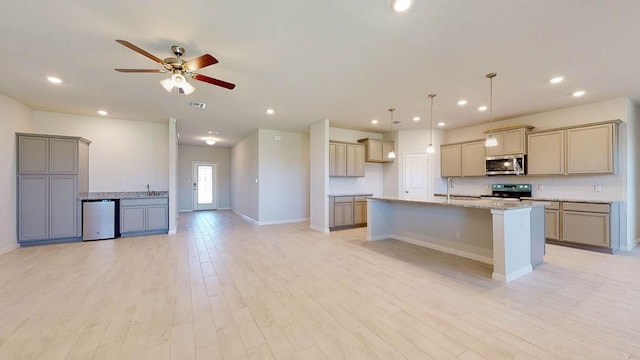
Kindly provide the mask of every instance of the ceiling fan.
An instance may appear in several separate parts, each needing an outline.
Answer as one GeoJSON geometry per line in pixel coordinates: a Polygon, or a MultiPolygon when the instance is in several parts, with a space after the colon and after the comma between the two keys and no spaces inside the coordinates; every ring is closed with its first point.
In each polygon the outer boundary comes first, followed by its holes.
{"type": "Polygon", "coordinates": [[[236,85],[231,83],[196,73],[195,71],[219,62],[211,54],[206,54],[186,62],[181,58],[185,51],[183,47],[174,44],[171,49],[175,57],[168,57],[163,60],[127,41],[123,40],[115,40],[120,44],[142,55],[147,57],[163,66],[163,69],[114,69],[119,72],[130,73],[166,73],[168,72],[172,74],[170,78],[160,81],[161,85],[170,93],[175,86],[181,94],[189,95],[196,89],[187,82],[185,76],[188,76],[196,80],[219,86],[228,89],[234,89],[236,85]]]}

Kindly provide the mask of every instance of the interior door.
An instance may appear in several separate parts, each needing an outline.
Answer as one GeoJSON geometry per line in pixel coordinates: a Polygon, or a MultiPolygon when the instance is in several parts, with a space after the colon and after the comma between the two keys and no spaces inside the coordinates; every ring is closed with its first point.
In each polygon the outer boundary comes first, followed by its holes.
{"type": "Polygon", "coordinates": [[[403,155],[404,192],[404,196],[410,198],[416,198],[428,196],[428,154],[424,153],[408,153],[403,155]]]}
{"type": "Polygon", "coordinates": [[[212,210],[217,208],[217,163],[195,161],[193,164],[193,210],[212,210]]]}

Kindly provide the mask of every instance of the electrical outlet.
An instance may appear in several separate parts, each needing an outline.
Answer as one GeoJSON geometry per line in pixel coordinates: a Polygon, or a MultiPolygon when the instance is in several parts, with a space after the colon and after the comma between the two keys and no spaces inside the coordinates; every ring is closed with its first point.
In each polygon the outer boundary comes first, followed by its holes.
{"type": "Polygon", "coordinates": [[[597,192],[601,192],[602,190],[602,186],[598,185],[595,185],[594,187],[594,191],[597,192]]]}
{"type": "Polygon", "coordinates": [[[540,184],[538,186],[538,190],[541,191],[545,190],[544,189],[544,185],[540,184]]]}
{"type": "Polygon", "coordinates": [[[460,230],[456,230],[455,234],[456,238],[461,238],[461,232],[460,230]]]}

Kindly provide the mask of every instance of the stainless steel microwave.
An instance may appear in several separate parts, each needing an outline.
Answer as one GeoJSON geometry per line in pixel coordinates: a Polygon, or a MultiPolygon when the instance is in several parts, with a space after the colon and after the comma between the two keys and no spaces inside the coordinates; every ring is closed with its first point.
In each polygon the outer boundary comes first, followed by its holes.
{"type": "Polygon", "coordinates": [[[502,156],[486,157],[485,174],[488,175],[526,175],[526,155],[522,154],[518,154],[516,155],[506,155],[502,156]]]}

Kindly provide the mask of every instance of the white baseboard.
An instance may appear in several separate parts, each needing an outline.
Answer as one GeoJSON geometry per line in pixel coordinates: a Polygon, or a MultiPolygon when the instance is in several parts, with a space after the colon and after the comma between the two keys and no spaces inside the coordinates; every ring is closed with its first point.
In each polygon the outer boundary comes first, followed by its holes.
{"type": "Polygon", "coordinates": [[[507,283],[529,273],[533,271],[533,266],[529,265],[522,268],[507,275],[501,274],[494,272],[492,274],[492,279],[500,281],[504,283],[507,283]]]}
{"type": "Polygon", "coordinates": [[[303,218],[299,219],[292,219],[284,220],[270,221],[258,222],[258,225],[273,225],[280,224],[295,223],[304,222],[309,220],[309,218],[303,218]]]}
{"type": "Polygon", "coordinates": [[[312,225],[310,225],[310,229],[314,230],[315,231],[326,233],[328,233],[330,232],[328,228],[319,227],[312,225]]]}
{"type": "Polygon", "coordinates": [[[0,255],[10,252],[20,247],[19,244],[13,244],[11,245],[10,245],[0,249],[0,255]]]}
{"type": "Polygon", "coordinates": [[[246,215],[234,210],[232,210],[235,214],[241,217],[245,220],[249,222],[254,224],[259,225],[259,223],[254,219],[246,215]]]}
{"type": "Polygon", "coordinates": [[[189,209],[185,209],[183,210],[178,210],[178,213],[182,213],[193,212],[193,210],[189,209]]]}

